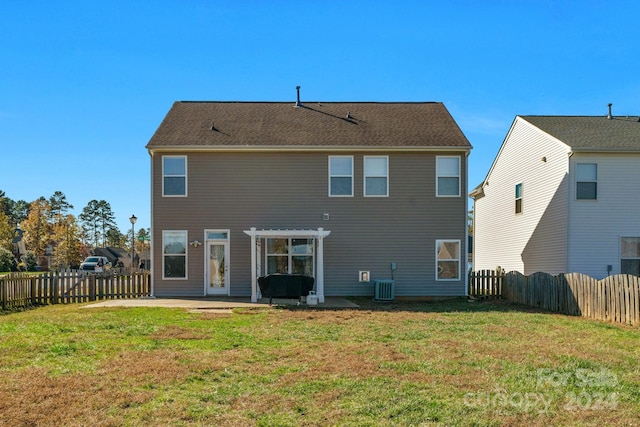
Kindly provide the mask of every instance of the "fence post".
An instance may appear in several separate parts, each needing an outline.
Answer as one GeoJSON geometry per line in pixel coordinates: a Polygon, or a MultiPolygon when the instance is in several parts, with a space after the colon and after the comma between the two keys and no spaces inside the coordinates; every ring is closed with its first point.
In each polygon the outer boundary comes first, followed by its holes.
{"type": "Polygon", "coordinates": [[[54,278],[51,271],[44,276],[46,276],[48,280],[47,280],[50,287],[50,303],[53,304],[57,304],[58,302],[58,289],[57,282],[54,278]]]}
{"type": "Polygon", "coordinates": [[[37,304],[36,303],[36,281],[34,277],[31,277],[30,280],[31,303],[33,305],[37,304]]]}
{"type": "Polygon", "coordinates": [[[6,300],[6,286],[7,282],[6,277],[2,277],[1,279],[0,277],[0,285],[1,283],[0,290],[0,295],[2,310],[6,310],[7,301],[6,300]]]}
{"type": "Polygon", "coordinates": [[[95,276],[91,276],[93,277],[93,280],[91,280],[90,279],[88,289],[89,287],[89,300],[91,301],[95,301],[96,299],[96,281],[97,281],[95,276]]]}

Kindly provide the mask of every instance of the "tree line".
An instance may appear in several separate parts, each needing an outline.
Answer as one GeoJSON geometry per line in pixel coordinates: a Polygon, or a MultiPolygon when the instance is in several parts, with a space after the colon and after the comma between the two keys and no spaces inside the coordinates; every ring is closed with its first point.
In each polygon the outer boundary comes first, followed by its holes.
{"type": "MultiPolygon", "coordinates": [[[[119,247],[130,251],[132,238],[131,229],[124,235],[117,227],[114,214],[109,203],[104,200],[91,200],[77,217],[69,213],[74,207],[68,202],[64,193],[57,191],[48,198],[41,197],[29,203],[23,200],[15,201],[7,197],[4,191],[0,190],[0,272],[16,269],[22,262],[28,270],[36,263],[47,262],[47,267],[60,269],[77,267],[85,257],[89,255],[94,248],[105,247],[119,247]],[[25,243],[26,251],[19,260],[14,257],[18,252],[15,242],[21,239],[25,243]]],[[[139,228],[134,239],[135,251],[138,254],[149,248],[149,229],[139,228]]]]}

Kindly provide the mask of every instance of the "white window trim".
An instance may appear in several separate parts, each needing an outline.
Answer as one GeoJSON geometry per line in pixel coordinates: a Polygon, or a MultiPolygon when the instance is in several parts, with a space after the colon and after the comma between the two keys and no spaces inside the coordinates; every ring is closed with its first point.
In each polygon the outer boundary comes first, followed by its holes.
{"type": "Polygon", "coordinates": [[[640,253],[639,256],[631,257],[624,257],[622,253],[622,247],[623,239],[633,239],[640,238],[640,237],[636,236],[621,236],[619,240],[620,254],[620,260],[619,262],[620,268],[619,272],[622,274],[630,274],[628,273],[622,273],[622,264],[623,260],[640,260],[640,253]]]}
{"type": "Polygon", "coordinates": [[[170,280],[183,281],[188,280],[188,263],[189,259],[188,248],[189,247],[188,240],[188,230],[162,230],[162,245],[161,249],[162,253],[162,280],[170,280]],[[165,233],[169,232],[173,233],[177,232],[181,232],[185,234],[185,277],[165,277],[165,257],[168,255],[164,253],[165,239],[165,233]]]}
{"type": "Polygon", "coordinates": [[[329,197],[354,197],[354,175],[355,169],[354,160],[354,156],[334,155],[329,155],[328,158],[328,193],[329,197]],[[331,178],[333,177],[343,177],[341,178],[347,177],[351,178],[351,194],[347,195],[333,195],[332,193],[331,178]],[[334,158],[349,158],[351,161],[351,175],[332,175],[331,166],[331,160],[334,158]]]}
{"type": "Polygon", "coordinates": [[[460,257],[461,247],[461,240],[451,239],[438,239],[435,243],[435,280],[437,281],[456,282],[462,280],[461,271],[462,266],[460,257]],[[458,261],[458,270],[456,278],[438,278],[438,261],[458,261]],[[457,259],[438,259],[438,245],[441,243],[450,243],[452,242],[457,243],[457,259]]]}
{"type": "Polygon", "coordinates": [[[363,193],[364,197],[389,197],[389,156],[364,156],[363,161],[363,193]],[[386,159],[386,170],[384,176],[372,175],[366,175],[366,167],[367,159],[386,159]],[[369,195],[366,191],[366,186],[367,178],[386,178],[386,194],[373,194],[369,195]]]}
{"type": "Polygon", "coordinates": [[[461,197],[461,192],[460,190],[461,186],[461,160],[460,156],[436,156],[436,197],[461,197]],[[458,179],[458,194],[454,195],[443,195],[439,194],[439,186],[438,182],[440,177],[446,178],[447,177],[454,177],[458,179]],[[458,175],[440,175],[439,168],[439,159],[444,159],[447,158],[454,158],[458,160],[458,175]]]}
{"type": "Polygon", "coordinates": [[[188,193],[188,165],[187,160],[188,162],[187,156],[183,155],[162,155],[162,197],[187,197],[188,193]],[[164,187],[165,179],[167,177],[184,177],[185,181],[185,189],[184,194],[176,195],[166,195],[164,187]],[[185,175],[165,175],[164,168],[164,158],[183,158],[185,166],[185,175]]]}
{"type": "Polygon", "coordinates": [[[523,213],[523,199],[524,187],[522,182],[520,182],[515,185],[514,189],[517,189],[518,185],[520,186],[520,197],[516,196],[514,200],[516,201],[514,205],[514,211],[516,215],[522,215],[523,213]],[[520,200],[520,212],[517,212],[516,206],[517,204],[517,199],[518,200],[520,200]]]}

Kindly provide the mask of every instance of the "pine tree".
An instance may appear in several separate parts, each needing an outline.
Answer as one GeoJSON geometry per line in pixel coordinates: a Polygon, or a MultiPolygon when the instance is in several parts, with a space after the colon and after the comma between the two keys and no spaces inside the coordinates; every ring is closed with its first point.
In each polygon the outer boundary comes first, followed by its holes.
{"type": "Polygon", "coordinates": [[[55,219],[58,215],[62,217],[71,209],[73,209],[73,205],[67,202],[66,197],[61,191],[57,191],[49,198],[50,212],[50,218],[55,219]]]}
{"type": "Polygon", "coordinates": [[[117,228],[115,222],[115,216],[112,211],[109,203],[103,200],[99,201],[94,199],[90,201],[79,216],[84,228],[88,235],[92,237],[95,247],[99,247],[100,243],[104,246],[106,242],[107,235],[107,231],[112,228],[117,228]]]}

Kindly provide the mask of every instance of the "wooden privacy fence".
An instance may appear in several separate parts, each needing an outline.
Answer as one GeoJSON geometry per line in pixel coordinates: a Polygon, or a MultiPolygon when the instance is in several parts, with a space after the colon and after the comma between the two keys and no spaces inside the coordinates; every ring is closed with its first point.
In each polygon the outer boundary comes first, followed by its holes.
{"type": "Polygon", "coordinates": [[[598,280],[582,273],[569,273],[556,276],[545,273],[537,273],[527,276],[517,272],[502,273],[488,272],[472,272],[469,277],[469,296],[491,296],[496,288],[502,291],[493,294],[509,301],[564,314],[581,316],[595,319],[634,325],[640,324],[640,277],[629,275],[617,275],[598,280]],[[475,285],[482,282],[482,286],[475,285]]]}
{"type": "Polygon", "coordinates": [[[5,310],[19,308],[34,305],[86,302],[107,299],[135,298],[150,295],[150,272],[140,272],[109,274],[89,274],[82,272],[70,271],[50,272],[39,275],[32,275],[25,273],[14,273],[0,277],[0,309],[5,310]]]}
{"type": "Polygon", "coordinates": [[[498,297],[502,296],[502,287],[504,276],[502,272],[491,270],[482,270],[469,273],[469,295],[477,297],[498,297]]]}

